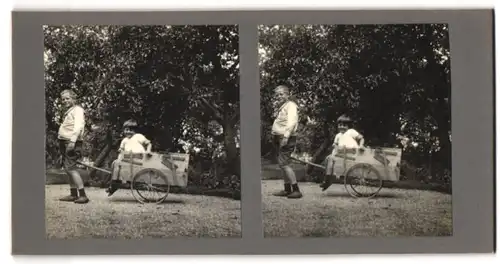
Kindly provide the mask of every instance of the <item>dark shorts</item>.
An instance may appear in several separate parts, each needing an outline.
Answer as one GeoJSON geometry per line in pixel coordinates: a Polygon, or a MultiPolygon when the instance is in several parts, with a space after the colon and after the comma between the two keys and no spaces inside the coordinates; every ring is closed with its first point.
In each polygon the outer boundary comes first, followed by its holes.
{"type": "Polygon", "coordinates": [[[83,142],[81,141],[77,141],[73,150],[69,151],[67,151],[67,147],[69,143],[69,141],[64,140],[60,140],[59,142],[59,146],[61,158],[61,164],[63,168],[67,170],[71,170],[76,169],[77,162],[76,164],[76,162],[82,158],[82,154],[83,142]]]}
{"type": "Polygon", "coordinates": [[[276,163],[277,163],[281,166],[285,166],[290,164],[291,162],[291,154],[294,152],[296,144],[296,136],[293,136],[289,137],[286,145],[282,147],[280,147],[281,142],[283,138],[283,136],[277,135],[275,135],[273,139],[274,141],[275,151],[276,163]]]}

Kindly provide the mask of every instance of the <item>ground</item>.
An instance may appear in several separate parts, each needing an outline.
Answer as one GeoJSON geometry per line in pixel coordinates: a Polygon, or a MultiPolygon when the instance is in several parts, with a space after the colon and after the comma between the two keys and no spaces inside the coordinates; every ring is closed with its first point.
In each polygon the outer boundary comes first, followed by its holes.
{"type": "Polygon", "coordinates": [[[176,194],[170,194],[166,201],[161,205],[147,204],[141,204],[136,201],[129,190],[118,190],[113,196],[108,198],[103,188],[87,188],[87,194],[91,200],[89,204],[82,205],[66,202],[61,202],[57,199],[69,193],[67,185],[46,185],[46,229],[48,238],[62,238],[66,239],[83,238],[116,238],[133,239],[149,237],[156,238],[183,237],[241,237],[241,210],[240,201],[225,198],[196,195],[176,194]]]}
{"type": "Polygon", "coordinates": [[[342,184],[335,184],[323,193],[317,183],[298,183],[304,195],[303,199],[289,199],[285,197],[276,197],[271,194],[282,189],[283,182],[278,180],[263,180],[262,184],[263,200],[263,213],[265,237],[313,237],[382,236],[388,237],[403,236],[447,236],[452,235],[452,200],[451,195],[432,191],[412,190],[382,189],[377,197],[370,199],[362,199],[351,198],[342,184]]]}

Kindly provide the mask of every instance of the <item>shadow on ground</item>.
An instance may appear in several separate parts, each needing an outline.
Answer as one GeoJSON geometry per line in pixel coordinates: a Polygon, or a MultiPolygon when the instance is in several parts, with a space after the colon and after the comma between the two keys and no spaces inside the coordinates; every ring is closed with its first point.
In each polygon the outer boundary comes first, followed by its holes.
{"type": "MultiPolygon", "coordinates": [[[[141,203],[132,197],[118,197],[116,198],[110,198],[110,203],[123,203],[137,204],[141,203]]],[[[186,202],[185,200],[170,198],[172,199],[167,198],[166,200],[161,203],[162,204],[185,204],[186,202]]]]}
{"type": "Polygon", "coordinates": [[[349,193],[345,192],[331,192],[329,193],[327,192],[323,194],[323,196],[328,197],[342,197],[347,198],[364,199],[368,199],[372,200],[377,199],[398,198],[404,197],[402,196],[397,194],[389,193],[380,193],[378,194],[374,197],[369,198],[361,197],[357,197],[357,198],[350,195],[349,193]]]}
{"type": "Polygon", "coordinates": [[[204,196],[211,196],[223,198],[226,198],[234,200],[240,200],[241,198],[241,194],[240,190],[234,190],[226,188],[216,189],[211,189],[205,188],[198,186],[189,186],[185,188],[182,188],[174,187],[170,189],[170,193],[177,194],[199,195],[204,196]]]}

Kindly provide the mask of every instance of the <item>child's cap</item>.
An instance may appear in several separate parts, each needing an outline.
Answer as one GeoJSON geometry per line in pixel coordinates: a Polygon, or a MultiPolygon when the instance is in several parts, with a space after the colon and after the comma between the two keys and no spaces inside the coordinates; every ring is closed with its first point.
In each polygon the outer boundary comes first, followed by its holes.
{"type": "Polygon", "coordinates": [[[126,128],[124,127],[132,128],[136,128],[138,125],[136,121],[134,120],[128,120],[124,122],[123,127],[126,128]]]}
{"type": "Polygon", "coordinates": [[[352,122],[351,118],[348,116],[344,114],[340,116],[337,120],[337,122],[352,122]]]}
{"type": "Polygon", "coordinates": [[[60,92],[60,94],[61,96],[65,95],[69,95],[71,98],[76,99],[77,95],[76,94],[73,90],[67,89],[66,89],[60,92]]]}
{"type": "Polygon", "coordinates": [[[284,85],[280,85],[276,87],[275,90],[276,91],[281,90],[286,93],[288,93],[286,94],[290,93],[290,88],[288,86],[284,85]]]}

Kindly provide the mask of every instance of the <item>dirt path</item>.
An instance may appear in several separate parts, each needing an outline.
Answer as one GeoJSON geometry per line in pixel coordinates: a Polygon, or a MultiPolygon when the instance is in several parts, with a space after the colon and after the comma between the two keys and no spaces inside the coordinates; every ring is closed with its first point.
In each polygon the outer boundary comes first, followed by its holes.
{"type": "Polygon", "coordinates": [[[318,185],[313,183],[298,183],[305,197],[295,200],[272,196],[273,192],[282,189],[282,181],[266,180],[262,182],[264,228],[266,237],[316,237],[335,236],[339,237],[354,236],[447,236],[452,234],[452,200],[451,195],[428,191],[412,190],[383,189],[376,198],[368,200],[351,198],[345,189],[344,185],[334,184],[327,191],[322,192],[318,185]]]}
{"type": "Polygon", "coordinates": [[[88,188],[87,192],[92,202],[85,205],[63,202],[59,202],[58,198],[68,194],[67,185],[46,185],[46,229],[48,238],[118,238],[133,239],[149,237],[157,238],[180,237],[241,237],[241,210],[240,201],[224,198],[195,195],[171,194],[163,204],[157,205],[143,205],[135,201],[129,190],[119,190],[113,196],[108,198],[103,188],[88,188]]]}

